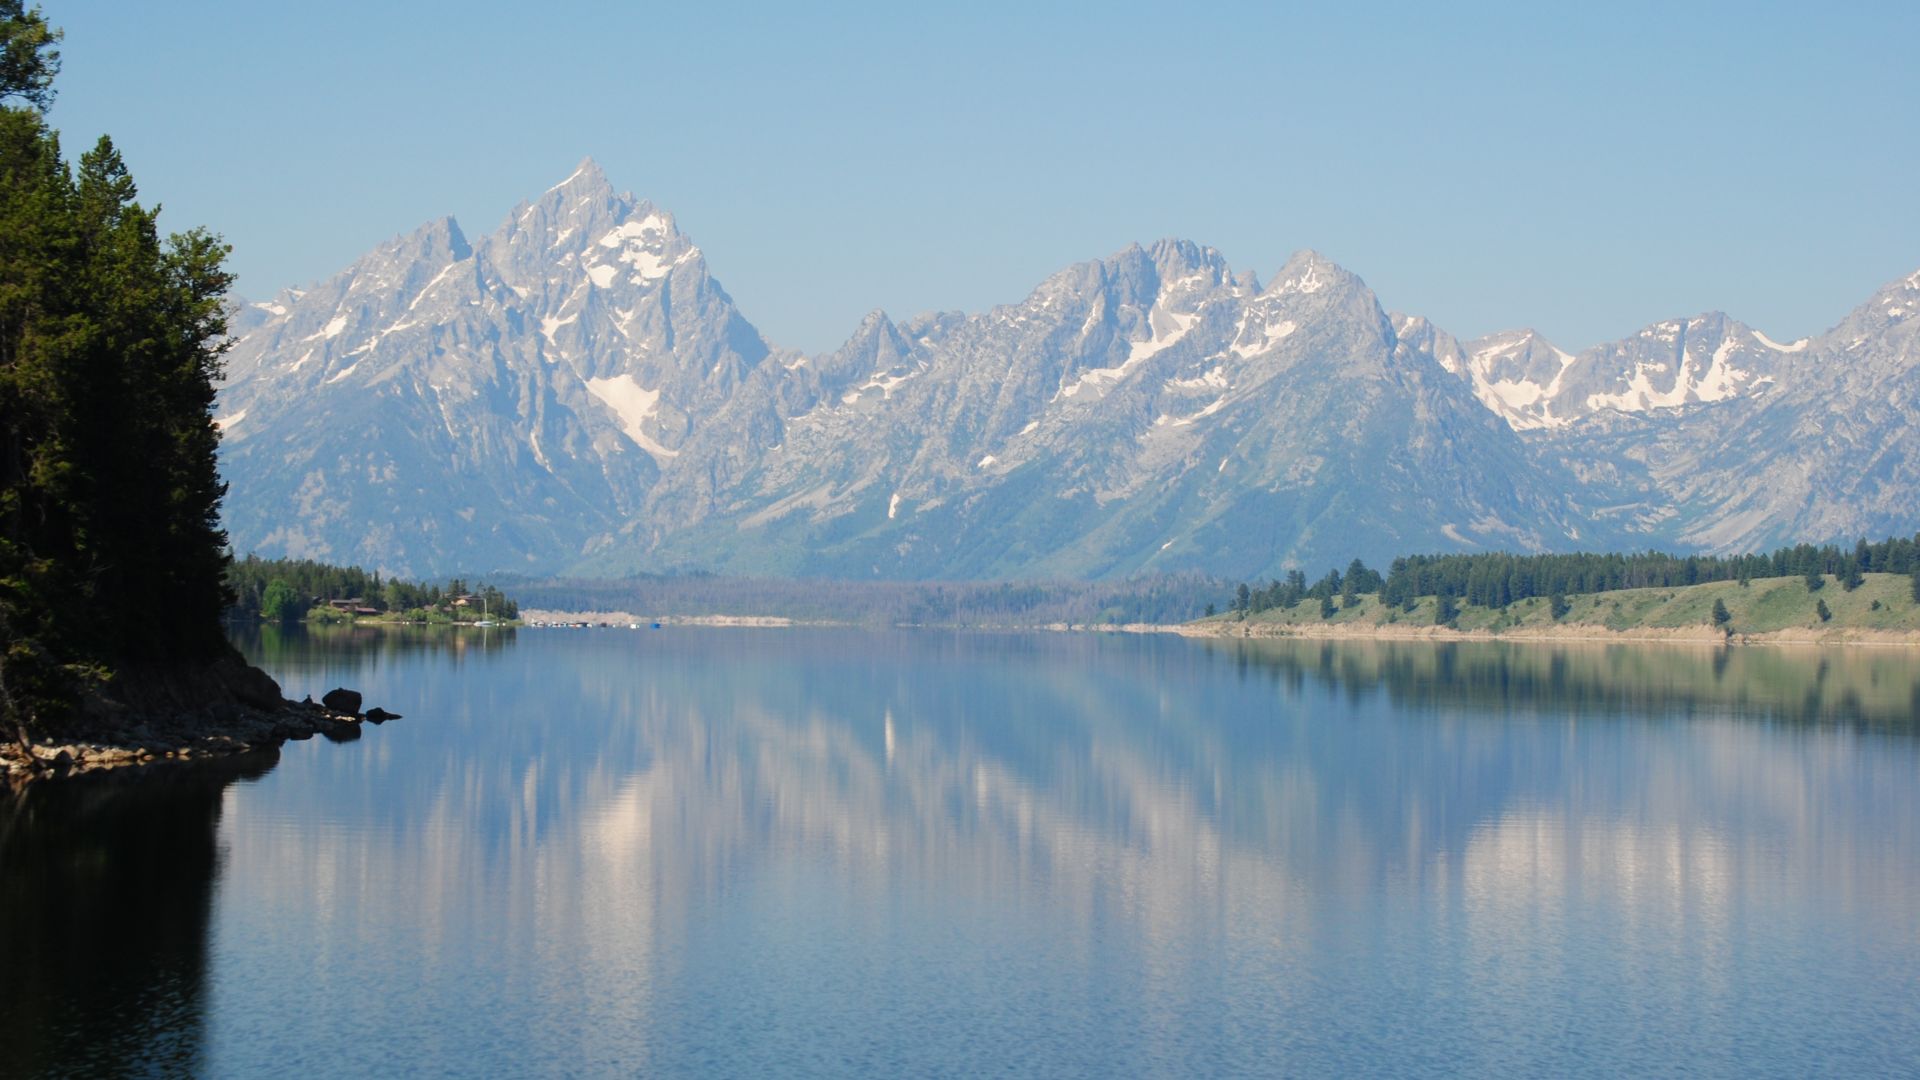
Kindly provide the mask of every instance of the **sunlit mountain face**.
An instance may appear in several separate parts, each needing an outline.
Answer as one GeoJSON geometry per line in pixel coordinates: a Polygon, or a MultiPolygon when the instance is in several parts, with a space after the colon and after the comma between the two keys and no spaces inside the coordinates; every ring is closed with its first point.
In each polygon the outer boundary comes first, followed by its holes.
{"type": "Polygon", "coordinates": [[[1571,354],[1523,329],[1463,343],[1418,315],[1389,314],[1360,279],[1317,253],[1301,252],[1264,282],[1210,248],[1171,239],[1065,269],[1017,303],[977,314],[869,315],[839,350],[815,356],[773,347],[741,314],[667,210],[614,190],[591,160],[477,241],[446,218],[380,247],[329,280],[241,308],[219,408],[229,528],[236,550],[355,563],[408,574],[506,570],[600,574],[691,569],[740,574],[908,578],[1091,577],[1189,569],[1244,579],[1417,551],[1556,550],[1654,546],[1717,552],[1912,530],[1908,493],[1920,477],[1915,334],[1920,274],[1893,284],[1824,336],[1785,343],[1719,313],[1657,322],[1622,340],[1571,354]]]}

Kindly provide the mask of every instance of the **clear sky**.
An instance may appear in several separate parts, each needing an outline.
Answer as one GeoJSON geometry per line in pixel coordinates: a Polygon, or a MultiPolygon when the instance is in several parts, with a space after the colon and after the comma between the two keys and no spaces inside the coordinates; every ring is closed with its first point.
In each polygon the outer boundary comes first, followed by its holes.
{"type": "Polygon", "coordinates": [[[977,309],[1018,299],[1054,270],[1166,235],[1196,239],[1265,278],[1295,249],[1313,247],[1363,276],[1389,308],[1427,315],[1462,337],[1531,324],[1564,348],[1581,348],[1663,318],[1721,308],[1782,340],[1824,330],[1879,286],[1920,266],[1920,4],[1630,4],[1463,6],[1081,4],[809,5],[357,2],[290,4],[41,0],[68,38],[53,118],[74,154],[104,131],[120,144],[146,199],[164,203],[171,228],[203,223],[228,237],[242,293],[256,297],[332,274],[378,242],[450,212],[476,237],[592,155],[615,183],[671,210],[748,317],[777,344],[817,351],[837,346],[867,310],[977,309]]]}

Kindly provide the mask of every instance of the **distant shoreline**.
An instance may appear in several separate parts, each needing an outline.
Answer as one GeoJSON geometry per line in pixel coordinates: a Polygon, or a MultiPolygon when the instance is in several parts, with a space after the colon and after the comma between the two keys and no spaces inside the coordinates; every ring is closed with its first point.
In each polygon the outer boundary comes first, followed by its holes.
{"type": "Polygon", "coordinates": [[[1405,606],[1383,604],[1377,595],[1358,595],[1324,614],[1319,600],[1304,599],[1293,606],[1216,615],[1184,625],[1175,632],[1202,637],[1551,642],[1572,641],[1659,643],[1718,646],[1797,645],[1913,648],[1920,645],[1920,604],[1915,604],[1908,575],[1866,574],[1852,590],[1830,574],[1811,582],[1798,576],[1573,594],[1559,598],[1533,597],[1496,608],[1458,603],[1452,618],[1443,625],[1438,597],[1425,596],[1405,606]]]}
{"type": "Polygon", "coordinates": [[[1678,644],[1693,646],[1856,646],[1909,649],[1920,645],[1920,611],[1908,576],[1874,572],[1862,576],[1854,589],[1829,574],[1815,583],[1799,576],[1614,590],[1555,598],[1531,597],[1498,607],[1457,603],[1443,622],[1441,599],[1431,595],[1401,604],[1384,604],[1379,594],[1355,594],[1338,603],[1305,597],[1293,605],[1231,611],[1183,623],[1139,622],[1115,623],[1055,619],[1047,622],[944,624],[882,623],[879,618],[801,619],[778,615],[642,615],[623,610],[591,612],[529,609],[521,613],[525,623],[567,626],[853,627],[868,626],[996,632],[1066,632],[1155,633],[1200,638],[1294,638],[1328,640],[1571,642],[1678,644]]]}
{"type": "Polygon", "coordinates": [[[780,628],[806,626],[853,626],[857,623],[830,621],[804,621],[782,616],[754,615],[639,615],[625,611],[561,611],[526,609],[521,612],[517,626],[540,628],[568,628],[583,625],[596,628],[618,628],[662,626],[702,626],[780,628]]]}
{"type": "MultiPolygon", "coordinates": [[[[1551,629],[1523,628],[1498,632],[1400,624],[1376,625],[1352,623],[1294,624],[1217,617],[1183,624],[1129,623],[1125,624],[1055,623],[1033,625],[891,626],[887,629],[989,632],[1164,634],[1189,638],[1218,639],[1461,642],[1672,644],[1692,646],[1791,646],[1909,648],[1920,647],[1920,632],[1840,628],[1821,631],[1801,629],[1726,635],[1712,627],[1638,628],[1616,631],[1594,624],[1562,624],[1551,629]]],[[[788,617],[723,615],[640,617],[624,612],[529,612],[521,625],[535,628],[562,629],[580,627],[611,629],[687,626],[778,629],[801,628],[858,628],[857,621],[797,620],[788,617]]]]}
{"type": "Polygon", "coordinates": [[[1561,624],[1552,628],[1519,628],[1498,632],[1481,629],[1459,630],[1442,626],[1376,625],[1355,623],[1309,624],[1242,621],[1218,618],[1168,627],[1128,627],[1128,632],[1166,632],[1194,638],[1239,639],[1363,640],[1449,642],[1509,642],[1539,644],[1567,642],[1688,645],[1693,646],[1790,646],[1911,648],[1920,646],[1920,631],[1884,631],[1861,628],[1793,629],[1727,635],[1712,626],[1656,628],[1638,627],[1615,631],[1599,624],[1561,624]]]}

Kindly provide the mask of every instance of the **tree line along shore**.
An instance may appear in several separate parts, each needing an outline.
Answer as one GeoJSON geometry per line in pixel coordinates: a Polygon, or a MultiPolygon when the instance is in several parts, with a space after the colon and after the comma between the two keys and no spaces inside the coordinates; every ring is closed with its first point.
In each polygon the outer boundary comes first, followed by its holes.
{"type": "Polygon", "coordinates": [[[265,559],[251,555],[230,563],[226,578],[232,601],[227,613],[230,621],[259,620],[278,624],[367,622],[427,625],[458,625],[484,622],[507,624],[519,621],[519,603],[492,584],[472,584],[456,576],[443,585],[410,581],[351,566],[339,566],[311,560],[265,559]]]}
{"type": "Polygon", "coordinates": [[[1207,636],[1237,636],[1595,638],[1717,642],[1920,643],[1920,587],[1913,573],[1869,572],[1850,577],[1825,574],[1740,578],[1689,585],[1666,585],[1527,597],[1500,605],[1464,603],[1439,593],[1403,599],[1377,593],[1253,608],[1251,604],[1201,618],[1184,631],[1207,636]]]}

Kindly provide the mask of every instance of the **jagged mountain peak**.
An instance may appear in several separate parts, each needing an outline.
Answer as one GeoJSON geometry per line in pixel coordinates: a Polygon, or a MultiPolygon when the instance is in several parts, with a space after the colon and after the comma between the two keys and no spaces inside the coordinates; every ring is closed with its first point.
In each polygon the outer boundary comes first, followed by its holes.
{"type": "Polygon", "coordinates": [[[1491,349],[1507,349],[1523,347],[1544,347],[1557,353],[1562,352],[1535,329],[1530,327],[1521,327],[1496,331],[1474,339],[1468,344],[1468,348],[1475,353],[1491,349]]]}
{"type": "Polygon", "coordinates": [[[1324,291],[1367,287],[1358,276],[1314,249],[1301,249],[1293,254],[1269,280],[1265,293],[1272,295],[1297,294],[1311,295],[1324,291]]]}
{"type": "Polygon", "coordinates": [[[828,392],[839,392],[844,382],[889,371],[904,363],[912,350],[912,345],[889,316],[882,310],[876,309],[866,314],[854,332],[840,348],[829,354],[808,360],[826,383],[828,392]]]}
{"type": "Polygon", "coordinates": [[[1902,401],[1881,377],[1913,368],[1920,273],[1894,283],[1826,338],[1783,346],[1717,312],[1665,322],[1573,357],[1528,328],[1462,343],[1420,316],[1387,315],[1360,277],[1312,249],[1294,253],[1264,285],[1210,247],[1177,237],[1132,246],[1053,274],[1021,301],[975,314],[866,315],[837,351],[810,357],[773,350],[735,308],[669,211],[613,187],[592,159],[471,243],[451,217],[389,240],[328,281],[241,309],[220,409],[224,465],[235,484],[226,522],[238,548],[349,560],[400,572],[708,569],[752,573],[1026,576],[1191,568],[1234,574],[1419,549],[1607,544],[1617,537],[1761,537],[1764,519],[1739,508],[1662,533],[1700,452],[1680,437],[1656,460],[1606,442],[1644,432],[1739,432],[1743,417],[1768,417],[1767,439],[1740,452],[1760,462],[1779,445],[1819,452],[1824,429],[1796,435],[1811,401],[1856,401],[1860,445],[1894,446],[1902,401]]]}
{"type": "Polygon", "coordinates": [[[564,199],[578,200],[582,198],[595,197],[612,192],[612,185],[597,161],[590,155],[583,158],[568,176],[545,191],[540,202],[551,196],[559,195],[564,199]]]}
{"type": "Polygon", "coordinates": [[[882,335],[898,338],[898,330],[896,325],[884,309],[875,308],[864,315],[856,330],[850,336],[848,344],[866,341],[882,335]]]}
{"type": "Polygon", "coordinates": [[[1081,311],[1089,317],[1088,328],[1105,321],[1115,313],[1130,310],[1140,313],[1168,303],[1190,305],[1195,299],[1220,288],[1235,287],[1229,265],[1217,250],[1184,240],[1163,239],[1148,246],[1136,242],[1101,259],[1076,263],[1044,279],[1020,304],[994,309],[993,318],[1022,318],[1038,312],[1081,311]],[[1184,301],[1174,294],[1185,294],[1184,301]]]}
{"type": "Polygon", "coordinates": [[[1217,249],[1181,238],[1162,238],[1146,248],[1145,253],[1164,280],[1199,278],[1212,286],[1230,285],[1233,281],[1232,271],[1225,258],[1217,249]]]}
{"type": "MultiPolygon", "coordinates": [[[[516,206],[489,240],[502,250],[516,252],[516,258],[547,258],[549,250],[592,252],[595,245],[611,249],[626,249],[636,256],[643,250],[657,257],[686,255],[686,262],[700,257],[700,252],[680,230],[672,213],[630,192],[618,192],[590,157],[570,176],[535,199],[516,206]]],[[[645,265],[648,259],[623,256],[627,261],[645,265]]],[[[649,271],[640,272],[643,280],[658,276],[649,271]]]]}
{"type": "Polygon", "coordinates": [[[1904,277],[1890,282],[1877,291],[1868,301],[1856,308],[1826,337],[1842,339],[1836,342],[1844,350],[1851,351],[1873,336],[1877,329],[1905,324],[1920,325],[1920,269],[1904,277]]]}

